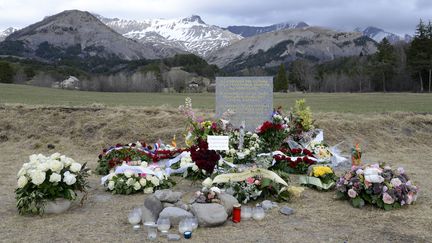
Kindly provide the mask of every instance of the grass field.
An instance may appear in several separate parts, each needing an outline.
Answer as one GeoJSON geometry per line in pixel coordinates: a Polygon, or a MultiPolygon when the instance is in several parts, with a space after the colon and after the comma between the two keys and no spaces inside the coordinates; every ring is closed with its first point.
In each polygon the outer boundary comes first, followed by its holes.
{"type": "MultiPolygon", "coordinates": [[[[160,140],[169,141],[175,133],[179,142],[183,141],[182,134],[185,130],[186,118],[174,108],[164,107],[153,108],[145,107],[117,107],[113,108],[89,107],[72,108],[23,105],[0,106],[0,242],[145,242],[145,230],[134,232],[127,220],[127,214],[132,208],[143,205],[146,194],[127,195],[113,195],[100,185],[100,176],[95,174],[89,177],[90,189],[87,199],[81,207],[78,201],[73,202],[71,209],[60,215],[45,215],[41,217],[26,217],[18,215],[15,205],[16,174],[30,154],[59,152],[89,166],[92,170],[96,169],[99,152],[110,145],[135,141],[142,139],[149,142],[160,140]],[[55,145],[55,150],[48,149],[47,144],[55,145]]],[[[354,208],[346,201],[335,200],[335,191],[324,192],[306,188],[302,197],[288,202],[280,202],[280,206],[287,205],[296,211],[290,216],[281,215],[277,209],[270,210],[263,221],[250,220],[235,224],[228,220],[224,226],[211,228],[200,227],[187,242],[227,242],[231,243],[260,242],[432,242],[432,178],[430,174],[432,151],[432,114],[401,113],[397,112],[360,114],[325,112],[318,112],[313,114],[317,126],[325,130],[325,139],[331,146],[343,141],[341,148],[344,155],[349,156],[349,148],[354,141],[361,143],[363,151],[362,159],[364,163],[385,162],[395,168],[403,166],[420,191],[416,204],[400,209],[386,211],[369,206],[359,209],[354,208]]],[[[201,188],[201,182],[193,183],[176,176],[177,185],[173,189],[190,195],[201,188]]],[[[299,186],[298,176],[290,175],[290,185],[299,186]]],[[[337,169],[337,175],[342,175],[344,169],[337,169]]],[[[167,242],[166,238],[159,238],[157,242],[167,242]]],[[[174,226],[170,233],[176,233],[178,228],[174,226]]]]}
{"type": "MultiPolygon", "coordinates": [[[[109,107],[114,106],[157,106],[166,105],[170,107],[177,107],[184,102],[184,98],[188,96],[192,98],[194,108],[210,109],[214,109],[215,105],[215,95],[212,93],[190,94],[176,93],[171,94],[153,93],[120,93],[98,92],[74,91],[20,85],[0,84],[0,104],[19,104],[42,105],[65,106],[86,106],[94,104],[101,104],[109,107]]],[[[356,113],[387,112],[400,111],[432,113],[432,94],[396,93],[363,93],[359,94],[343,93],[316,93],[312,94],[294,93],[274,93],[274,107],[281,106],[285,108],[291,107],[296,99],[302,98],[306,98],[307,102],[315,112],[345,112],[356,113]]]]}
{"type": "MultiPolygon", "coordinates": [[[[198,115],[212,116],[215,103],[215,94],[107,93],[72,91],[16,85],[0,85],[0,189],[0,230],[1,242],[52,242],[56,241],[79,242],[139,242],[146,238],[144,231],[133,233],[127,219],[127,213],[133,208],[142,205],[146,195],[138,194],[127,196],[110,194],[100,184],[100,176],[94,174],[89,177],[90,189],[87,199],[81,207],[78,201],[73,202],[71,209],[61,215],[45,215],[41,217],[25,217],[18,215],[15,204],[16,173],[31,154],[60,152],[82,163],[87,163],[92,170],[96,169],[98,156],[102,149],[117,143],[126,143],[142,139],[149,142],[158,140],[169,141],[175,134],[181,145],[187,119],[175,108],[188,96],[192,97],[194,107],[198,115]],[[48,144],[55,145],[55,150],[48,149],[48,144]],[[75,109],[64,106],[81,106],[75,109]]],[[[395,168],[402,166],[406,169],[412,180],[421,190],[416,204],[401,209],[386,211],[369,206],[359,209],[354,208],[346,201],[335,200],[335,192],[320,192],[306,187],[301,198],[279,203],[293,208],[295,213],[289,216],[281,215],[277,209],[270,210],[263,221],[250,220],[235,224],[228,220],[224,226],[212,228],[198,228],[190,242],[382,242],[429,242],[432,237],[432,178],[429,174],[432,142],[432,95],[407,93],[377,94],[310,94],[292,93],[274,95],[274,106],[282,105],[285,109],[291,107],[296,99],[306,98],[313,111],[316,126],[324,130],[326,143],[333,145],[343,142],[340,147],[342,154],[349,157],[351,145],[358,141],[362,146],[364,163],[385,162],[395,168]]],[[[178,183],[173,189],[189,195],[200,189],[201,183],[192,183],[179,177],[173,177],[178,183]]],[[[291,175],[290,185],[300,186],[297,175],[291,175]]],[[[342,175],[344,168],[337,168],[336,175],[342,175]]],[[[160,237],[158,242],[167,242],[160,237]]]]}

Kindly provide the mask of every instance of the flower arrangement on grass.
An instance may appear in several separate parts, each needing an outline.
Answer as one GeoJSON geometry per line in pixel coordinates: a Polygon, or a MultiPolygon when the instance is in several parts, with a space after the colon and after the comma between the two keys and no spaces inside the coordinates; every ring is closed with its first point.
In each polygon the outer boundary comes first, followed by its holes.
{"type": "Polygon", "coordinates": [[[266,121],[256,129],[256,131],[262,143],[261,150],[264,152],[270,152],[278,150],[281,146],[287,137],[289,133],[289,128],[287,124],[288,120],[281,115],[280,111],[275,111],[272,117],[272,121],[266,121]]]}
{"type": "Polygon", "coordinates": [[[198,144],[200,140],[207,140],[207,135],[224,135],[228,130],[226,125],[227,121],[221,120],[215,121],[207,120],[203,120],[203,118],[194,116],[196,115],[192,108],[192,101],[190,97],[186,97],[184,105],[179,106],[178,110],[184,114],[188,121],[187,127],[186,143],[187,146],[190,146],[198,144]]]}
{"type": "Polygon", "coordinates": [[[220,158],[220,156],[216,151],[208,149],[208,144],[205,140],[200,140],[197,145],[195,145],[190,148],[191,158],[192,160],[198,168],[200,170],[205,172],[206,177],[212,174],[218,164],[218,162],[220,158]]]}
{"type": "MultiPolygon", "coordinates": [[[[131,194],[143,192],[146,194],[152,193],[156,190],[161,189],[165,189],[170,188],[176,184],[164,171],[159,168],[151,168],[155,173],[153,174],[137,173],[137,170],[127,169],[122,173],[111,172],[103,183],[107,191],[110,191],[114,194],[131,194]]],[[[146,162],[139,162],[141,163],[140,167],[149,169],[146,162]]]]}
{"type": "Polygon", "coordinates": [[[229,150],[227,154],[231,159],[233,163],[238,164],[245,163],[249,163],[255,160],[258,151],[260,151],[260,147],[261,141],[257,133],[248,132],[244,133],[243,140],[243,148],[241,149],[239,148],[240,144],[239,145],[240,139],[240,131],[236,130],[230,133],[229,144],[229,150]]]}
{"type": "Polygon", "coordinates": [[[286,181],[289,180],[288,175],[282,172],[277,173],[264,169],[255,168],[239,173],[231,173],[218,175],[212,180],[208,177],[202,184],[209,189],[214,183],[219,188],[223,188],[228,194],[232,194],[239,202],[244,203],[262,198],[271,198],[278,201],[287,201],[290,197],[288,190],[288,185],[286,181]],[[282,174],[282,177],[278,176],[282,174]]]}
{"type": "Polygon", "coordinates": [[[331,167],[326,165],[314,165],[310,167],[307,175],[306,176],[302,176],[299,178],[301,184],[309,186],[316,188],[320,190],[327,190],[332,189],[335,185],[338,178],[331,167]]]}
{"type": "Polygon", "coordinates": [[[203,169],[200,169],[192,159],[190,155],[181,158],[179,163],[174,164],[171,168],[175,170],[179,170],[182,171],[182,176],[189,179],[193,180],[193,181],[201,179],[205,179],[208,175],[207,176],[207,171],[203,169]]]}
{"type": "Polygon", "coordinates": [[[312,142],[308,147],[311,148],[311,151],[317,159],[321,162],[330,162],[331,160],[332,153],[329,148],[328,145],[323,142],[317,143],[312,142]]]}
{"type": "Polygon", "coordinates": [[[348,199],[354,207],[361,207],[366,203],[371,204],[383,209],[388,210],[395,208],[399,208],[405,205],[409,205],[415,202],[417,198],[418,189],[410,180],[403,168],[398,168],[397,170],[393,170],[388,166],[373,164],[374,165],[357,166],[353,166],[350,171],[341,176],[337,182],[337,194],[340,199],[348,199]]]}
{"type": "Polygon", "coordinates": [[[101,175],[105,175],[109,173],[111,169],[126,162],[135,161],[151,161],[155,162],[159,161],[163,159],[168,159],[173,157],[186,150],[167,146],[162,146],[168,149],[160,149],[161,144],[158,143],[154,145],[156,146],[146,145],[146,143],[137,142],[124,145],[118,144],[108,149],[104,149],[99,156],[98,164],[96,169],[97,173],[101,175]]]}
{"type": "Polygon", "coordinates": [[[316,164],[316,159],[313,155],[311,151],[307,149],[288,149],[283,151],[290,156],[283,155],[281,154],[277,154],[273,156],[275,163],[270,169],[275,170],[283,171],[287,173],[302,174],[306,174],[310,165],[316,164]]]}
{"type": "Polygon", "coordinates": [[[306,102],[305,99],[299,99],[301,100],[296,100],[296,101],[291,114],[290,125],[290,134],[293,138],[294,140],[298,142],[301,138],[301,136],[303,132],[307,132],[313,129],[314,129],[312,113],[309,106],[306,106],[306,102]]]}
{"type": "Polygon", "coordinates": [[[16,205],[20,214],[43,214],[45,205],[48,201],[52,201],[56,199],[63,198],[67,200],[75,200],[77,196],[77,191],[86,193],[86,189],[89,187],[86,179],[89,175],[90,171],[86,166],[76,162],[72,159],[58,153],[55,153],[48,157],[41,154],[34,154],[29,157],[30,162],[24,163],[18,174],[18,188],[15,190],[17,203],[16,205]]]}

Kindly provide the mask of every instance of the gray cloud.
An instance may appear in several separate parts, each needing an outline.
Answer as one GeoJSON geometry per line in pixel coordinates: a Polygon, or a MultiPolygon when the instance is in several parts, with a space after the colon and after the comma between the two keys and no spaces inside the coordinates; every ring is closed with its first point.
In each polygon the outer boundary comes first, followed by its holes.
{"type": "Polygon", "coordinates": [[[112,0],[41,0],[37,1],[25,0],[0,0],[0,30],[11,26],[16,27],[24,27],[42,19],[46,16],[54,14],[67,9],[79,9],[98,13],[108,17],[116,17],[128,19],[167,18],[184,17],[194,14],[200,15],[207,23],[221,26],[236,25],[256,25],[260,26],[287,21],[293,22],[304,21],[312,25],[326,26],[338,29],[349,30],[359,27],[376,26],[395,33],[402,34],[407,33],[412,34],[420,18],[427,20],[432,18],[432,0],[365,0],[361,1],[355,0],[294,0],[222,0],[214,1],[192,0],[124,0],[120,1],[112,0]]]}

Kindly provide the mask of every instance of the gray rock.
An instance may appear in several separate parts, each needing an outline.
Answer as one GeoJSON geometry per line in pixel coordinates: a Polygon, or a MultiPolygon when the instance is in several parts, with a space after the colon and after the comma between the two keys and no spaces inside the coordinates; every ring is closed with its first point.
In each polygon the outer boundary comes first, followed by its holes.
{"type": "Polygon", "coordinates": [[[225,209],[227,213],[230,216],[232,214],[233,206],[236,204],[238,204],[238,200],[236,198],[229,194],[225,193],[220,193],[218,196],[219,200],[220,198],[221,203],[225,209]]]}
{"type": "Polygon", "coordinates": [[[182,201],[179,201],[174,204],[174,205],[179,208],[183,209],[187,211],[189,211],[189,205],[187,204],[182,201]]]}
{"type": "Polygon", "coordinates": [[[142,208],[142,222],[156,222],[158,218],[160,213],[163,209],[163,206],[161,202],[155,196],[151,195],[144,200],[144,205],[142,208]]]}
{"type": "Polygon", "coordinates": [[[178,225],[181,220],[188,217],[193,217],[193,214],[183,209],[175,207],[167,207],[166,209],[165,207],[159,215],[159,217],[168,218],[170,219],[170,223],[173,225],[178,225]]]}
{"type": "Polygon", "coordinates": [[[286,206],[284,206],[280,208],[279,212],[286,215],[290,215],[294,213],[294,209],[291,208],[286,206]]]}
{"type": "Polygon", "coordinates": [[[197,196],[195,192],[187,192],[183,194],[181,200],[182,201],[187,203],[190,204],[194,203],[197,197],[197,196]]]}
{"type": "Polygon", "coordinates": [[[174,203],[180,200],[182,196],[182,193],[180,192],[172,192],[174,191],[167,189],[163,189],[165,190],[158,190],[154,192],[155,197],[159,199],[161,202],[165,202],[174,203]]]}
{"type": "Polygon", "coordinates": [[[169,207],[174,207],[175,205],[171,203],[165,202],[164,201],[163,206],[164,208],[169,207]]]}
{"type": "Polygon", "coordinates": [[[268,210],[274,208],[272,207],[276,207],[279,205],[275,202],[273,202],[269,200],[263,200],[265,201],[261,202],[261,206],[264,210],[268,210]]]}
{"type": "Polygon", "coordinates": [[[191,210],[198,219],[199,225],[204,227],[208,227],[221,225],[224,224],[228,217],[228,215],[225,209],[221,204],[211,203],[195,203],[191,205],[191,210]]]}

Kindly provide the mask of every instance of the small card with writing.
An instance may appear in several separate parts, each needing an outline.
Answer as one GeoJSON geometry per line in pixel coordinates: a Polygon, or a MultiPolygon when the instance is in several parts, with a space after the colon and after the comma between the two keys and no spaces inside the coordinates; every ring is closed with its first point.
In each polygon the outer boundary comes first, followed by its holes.
{"type": "Polygon", "coordinates": [[[229,150],[229,136],[207,136],[208,149],[211,150],[229,150]]]}

